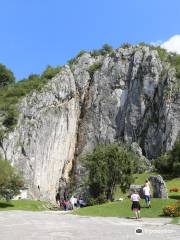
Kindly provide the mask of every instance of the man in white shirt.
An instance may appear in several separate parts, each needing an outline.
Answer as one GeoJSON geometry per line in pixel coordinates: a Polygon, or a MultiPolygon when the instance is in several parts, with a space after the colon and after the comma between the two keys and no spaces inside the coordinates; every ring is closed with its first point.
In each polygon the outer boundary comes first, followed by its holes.
{"type": "Polygon", "coordinates": [[[145,197],[145,201],[148,208],[150,208],[151,207],[150,202],[150,190],[149,186],[145,185],[143,189],[143,192],[145,197]]]}

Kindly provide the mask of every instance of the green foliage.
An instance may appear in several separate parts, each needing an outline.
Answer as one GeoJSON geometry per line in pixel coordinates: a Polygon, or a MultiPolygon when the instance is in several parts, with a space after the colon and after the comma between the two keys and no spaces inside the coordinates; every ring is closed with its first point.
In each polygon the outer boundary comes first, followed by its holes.
{"type": "Polygon", "coordinates": [[[57,74],[61,71],[61,66],[58,66],[53,68],[52,66],[48,65],[44,72],[42,73],[41,78],[42,79],[51,79],[57,74]]]}
{"type": "Polygon", "coordinates": [[[162,61],[167,61],[168,59],[168,55],[167,51],[159,46],[154,47],[155,51],[156,49],[158,53],[161,60],[162,61]]]}
{"type": "MultiPolygon", "coordinates": [[[[150,48],[158,51],[159,56],[161,60],[161,61],[170,63],[170,65],[176,69],[176,75],[177,81],[176,81],[172,91],[176,93],[180,91],[180,55],[179,55],[175,53],[169,53],[164,49],[159,46],[152,46],[151,44],[150,48]]],[[[165,94],[168,95],[169,95],[169,93],[168,89],[165,89],[165,94]]],[[[161,74],[164,75],[164,72],[161,74]]]]}
{"type": "Polygon", "coordinates": [[[8,200],[14,197],[13,196],[18,194],[19,192],[19,191],[23,185],[23,183],[22,179],[17,172],[15,168],[12,167],[8,161],[0,159],[0,198],[4,198],[7,200],[8,200]]]}
{"type": "Polygon", "coordinates": [[[131,44],[127,43],[123,43],[120,47],[124,49],[127,49],[131,47],[131,44]]]}
{"type": "Polygon", "coordinates": [[[90,66],[88,70],[89,73],[91,78],[92,78],[94,74],[97,70],[101,68],[102,64],[103,63],[97,62],[99,63],[95,63],[90,66]]]}
{"type": "Polygon", "coordinates": [[[175,177],[179,177],[180,175],[180,138],[178,138],[172,150],[156,159],[154,163],[155,165],[155,166],[160,173],[167,174],[171,175],[175,177]]]}
{"type": "Polygon", "coordinates": [[[76,58],[82,57],[81,56],[85,53],[87,52],[83,50],[82,50],[77,54],[76,58]]]}
{"type": "Polygon", "coordinates": [[[106,199],[112,200],[114,191],[116,186],[120,186],[121,190],[124,191],[129,187],[133,180],[132,174],[136,167],[137,158],[135,154],[131,152],[125,147],[119,147],[114,144],[112,145],[98,145],[95,149],[92,154],[87,154],[84,158],[86,168],[88,169],[89,173],[88,183],[90,191],[90,195],[98,201],[106,199]]]}
{"type": "Polygon", "coordinates": [[[10,107],[12,108],[9,108],[5,115],[5,117],[3,121],[3,125],[10,130],[14,128],[13,127],[16,125],[18,118],[18,113],[15,107],[10,107]]]}
{"type": "MultiPolygon", "coordinates": [[[[180,55],[176,54],[170,54],[168,59],[172,66],[174,66],[176,69],[176,76],[179,82],[180,82],[180,55]]],[[[180,83],[179,84],[180,86],[180,83]]]]}
{"type": "Polygon", "coordinates": [[[137,45],[142,46],[146,46],[148,45],[144,42],[141,42],[137,45]]]}
{"type": "Polygon", "coordinates": [[[102,55],[106,55],[112,53],[113,51],[113,50],[112,46],[108,45],[109,44],[104,44],[102,47],[102,49],[100,51],[102,55]]]}
{"type": "Polygon", "coordinates": [[[41,76],[36,74],[32,74],[26,79],[24,79],[13,84],[7,85],[1,88],[0,95],[0,112],[2,116],[3,114],[3,119],[2,123],[3,125],[0,129],[0,141],[6,133],[7,132],[11,131],[16,125],[18,117],[18,112],[16,106],[20,99],[25,96],[36,90],[36,91],[40,91],[43,87],[48,81],[50,79],[54,77],[57,73],[61,71],[61,67],[59,66],[58,66],[54,68],[49,65],[42,74],[41,76]]]}
{"type": "Polygon", "coordinates": [[[1,64],[0,65],[0,88],[10,84],[13,84],[15,82],[15,78],[12,72],[13,71],[9,71],[11,70],[7,69],[5,65],[1,64]]]}
{"type": "Polygon", "coordinates": [[[81,50],[76,56],[68,61],[68,64],[71,66],[77,63],[77,59],[83,55],[83,54],[87,52],[83,50],[81,50]]]}
{"type": "Polygon", "coordinates": [[[95,57],[98,56],[103,55],[101,56],[106,56],[108,54],[112,54],[114,52],[112,46],[108,45],[109,44],[104,44],[101,49],[98,50],[94,50],[91,52],[91,56],[95,57]]]}

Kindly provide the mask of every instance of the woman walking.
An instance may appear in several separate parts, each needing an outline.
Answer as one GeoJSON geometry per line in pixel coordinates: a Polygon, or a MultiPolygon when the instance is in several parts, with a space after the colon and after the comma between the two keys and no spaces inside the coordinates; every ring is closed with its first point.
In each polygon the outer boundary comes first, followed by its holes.
{"type": "Polygon", "coordinates": [[[134,192],[131,196],[132,206],[131,208],[135,215],[136,219],[140,218],[140,213],[141,207],[139,202],[140,198],[140,197],[136,190],[134,190],[134,192]]]}

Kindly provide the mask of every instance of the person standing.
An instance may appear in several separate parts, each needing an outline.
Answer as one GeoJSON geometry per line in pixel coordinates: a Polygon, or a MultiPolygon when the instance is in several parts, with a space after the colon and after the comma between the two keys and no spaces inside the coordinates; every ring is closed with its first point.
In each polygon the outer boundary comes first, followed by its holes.
{"type": "Polygon", "coordinates": [[[140,201],[140,197],[136,190],[133,191],[135,192],[131,195],[132,207],[131,205],[131,210],[134,212],[136,219],[140,218],[140,213],[141,207],[139,201],[140,201]]]}
{"type": "Polygon", "coordinates": [[[149,185],[145,184],[143,190],[145,200],[146,204],[147,207],[150,208],[151,208],[150,199],[150,189],[149,185]]]}

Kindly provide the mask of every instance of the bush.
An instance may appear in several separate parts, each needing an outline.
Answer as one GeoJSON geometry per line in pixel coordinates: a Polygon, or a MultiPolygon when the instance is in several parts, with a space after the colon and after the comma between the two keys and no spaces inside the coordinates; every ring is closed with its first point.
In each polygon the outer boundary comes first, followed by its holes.
{"type": "Polygon", "coordinates": [[[124,49],[127,49],[131,47],[131,44],[127,43],[123,43],[120,47],[124,49]]]}
{"type": "Polygon", "coordinates": [[[94,74],[97,70],[101,68],[102,64],[103,63],[97,62],[99,63],[95,63],[89,67],[88,71],[90,75],[91,79],[92,78],[94,74]]]}
{"type": "Polygon", "coordinates": [[[105,195],[102,194],[100,195],[99,196],[95,198],[89,195],[90,196],[86,197],[86,200],[87,206],[91,206],[99,204],[103,204],[103,203],[107,202],[107,199],[105,195]]]}
{"type": "Polygon", "coordinates": [[[164,215],[166,216],[175,217],[179,217],[180,215],[180,201],[178,201],[174,204],[172,204],[167,206],[163,208],[164,215]]]}
{"type": "Polygon", "coordinates": [[[57,74],[61,71],[61,66],[58,66],[53,68],[52,66],[48,65],[46,69],[44,71],[41,76],[41,79],[45,79],[43,78],[47,79],[51,79],[57,74]]]}
{"type": "Polygon", "coordinates": [[[82,50],[77,54],[76,58],[78,58],[82,56],[82,55],[86,53],[86,51],[82,50]]]}
{"type": "Polygon", "coordinates": [[[179,191],[178,188],[172,188],[171,187],[170,192],[178,192],[179,191]]]}
{"type": "MultiPolygon", "coordinates": [[[[3,126],[0,130],[1,133],[3,132],[3,135],[1,134],[1,137],[4,136],[6,132],[13,130],[17,123],[19,114],[16,105],[22,97],[26,96],[27,95],[36,90],[36,91],[40,91],[43,87],[47,83],[49,79],[53,78],[57,73],[61,71],[61,67],[59,66],[58,66],[54,68],[49,65],[42,74],[41,76],[36,74],[32,74],[26,79],[21,80],[16,83],[8,85],[8,84],[4,85],[1,89],[0,94],[0,109],[2,116],[3,114],[2,122],[3,126]]],[[[8,82],[13,82],[13,80],[12,80],[8,82]]]]}
{"type": "Polygon", "coordinates": [[[178,138],[172,150],[156,159],[154,163],[155,165],[155,167],[160,173],[165,174],[173,175],[175,177],[179,177],[180,175],[180,138],[178,138]]]}
{"type": "Polygon", "coordinates": [[[10,84],[15,83],[15,79],[14,75],[11,70],[7,69],[5,65],[1,64],[0,65],[0,87],[3,87],[10,84]]]}
{"type": "Polygon", "coordinates": [[[102,55],[102,56],[106,56],[108,54],[112,54],[113,53],[113,49],[112,46],[111,46],[108,44],[104,44],[101,49],[97,50],[94,50],[91,52],[91,56],[94,57],[102,55]]]}

